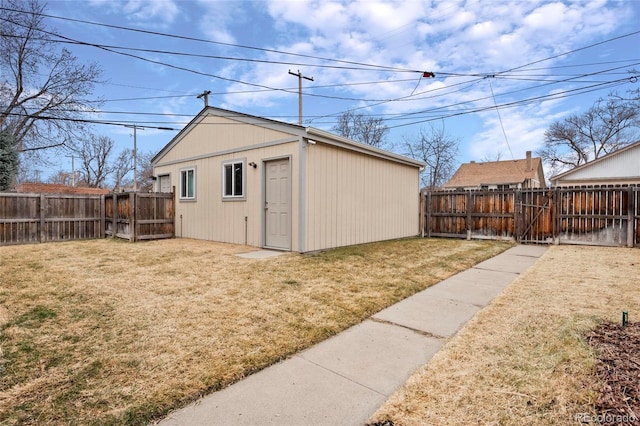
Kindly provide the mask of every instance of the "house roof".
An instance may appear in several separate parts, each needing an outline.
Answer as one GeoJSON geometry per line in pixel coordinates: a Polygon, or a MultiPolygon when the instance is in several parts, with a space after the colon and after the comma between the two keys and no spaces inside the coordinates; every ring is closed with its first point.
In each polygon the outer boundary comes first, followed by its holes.
{"type": "Polygon", "coordinates": [[[164,146],[152,160],[152,164],[157,164],[168,151],[172,148],[195,126],[204,118],[208,115],[212,115],[220,117],[224,117],[249,124],[278,129],[288,132],[299,137],[344,148],[350,150],[421,168],[425,166],[423,162],[416,160],[351,140],[331,133],[323,130],[311,127],[304,127],[299,125],[251,115],[214,107],[205,107],[166,145],[164,146]]]}
{"type": "Polygon", "coordinates": [[[634,149],[640,149],[640,140],[624,147],[593,160],[567,171],[554,176],[549,179],[552,182],[556,182],[559,180],[567,178],[571,175],[581,171],[592,167],[602,162],[608,161],[613,158],[634,149]]]}
{"type": "Polygon", "coordinates": [[[19,193],[36,193],[67,194],[90,195],[101,195],[110,193],[111,191],[107,189],[84,187],[73,187],[61,184],[31,183],[22,183],[17,185],[16,190],[19,193]]]}
{"type": "MultiPolygon", "coordinates": [[[[541,160],[538,156],[531,159],[531,169],[527,171],[527,159],[487,162],[477,162],[465,163],[461,165],[449,181],[442,186],[446,188],[454,188],[477,187],[484,185],[501,185],[522,183],[527,179],[531,179],[536,177],[536,173],[541,169],[541,160]]],[[[541,175],[539,178],[544,179],[541,175]]]]}

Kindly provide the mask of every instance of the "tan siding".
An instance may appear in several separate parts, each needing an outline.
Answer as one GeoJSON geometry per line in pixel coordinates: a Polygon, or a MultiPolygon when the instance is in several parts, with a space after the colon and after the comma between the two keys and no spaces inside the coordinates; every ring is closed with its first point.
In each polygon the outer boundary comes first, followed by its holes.
{"type": "Polygon", "coordinates": [[[261,246],[263,238],[262,231],[262,217],[264,213],[262,193],[264,172],[262,161],[266,159],[291,156],[292,198],[292,250],[297,251],[298,234],[297,225],[298,213],[297,196],[299,189],[298,143],[289,143],[232,154],[224,155],[171,165],[156,167],[155,175],[170,173],[172,181],[171,185],[176,187],[178,192],[176,196],[176,235],[188,238],[194,238],[240,244],[245,244],[245,215],[247,229],[246,242],[253,246],[261,246]],[[222,201],[222,162],[235,159],[245,159],[246,173],[246,201],[222,201]],[[179,201],[179,172],[181,168],[196,166],[196,201],[179,201]],[[252,161],[259,165],[255,170],[247,165],[252,161]],[[182,234],[180,228],[180,218],[182,214],[182,234]]]}
{"type": "Polygon", "coordinates": [[[190,130],[184,139],[188,138],[189,143],[178,143],[163,156],[160,163],[164,163],[211,154],[217,152],[221,152],[236,148],[241,148],[258,144],[288,138],[290,134],[259,126],[246,124],[223,117],[207,116],[190,130]]]}
{"type": "Polygon", "coordinates": [[[307,147],[307,178],[306,197],[307,213],[306,227],[307,233],[306,250],[310,251],[374,241],[411,236],[418,234],[419,186],[418,169],[327,145],[319,144],[307,147]]]}

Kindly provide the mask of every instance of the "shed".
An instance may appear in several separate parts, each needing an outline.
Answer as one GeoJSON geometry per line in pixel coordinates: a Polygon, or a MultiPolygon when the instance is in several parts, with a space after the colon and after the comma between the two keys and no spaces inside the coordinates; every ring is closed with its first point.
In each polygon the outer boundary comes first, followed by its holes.
{"type": "Polygon", "coordinates": [[[466,190],[475,189],[497,189],[520,188],[542,188],[546,187],[541,158],[531,156],[531,151],[527,151],[524,159],[483,162],[478,163],[474,161],[467,163],[461,164],[450,180],[443,185],[444,189],[454,190],[462,188],[466,190]]]}
{"type": "Polygon", "coordinates": [[[383,240],[414,236],[419,233],[419,175],[424,163],[353,141],[316,128],[306,127],[212,107],[206,107],[152,159],[157,190],[166,192],[176,188],[176,236],[232,243],[299,252],[306,252],[383,240]]]}
{"type": "Polygon", "coordinates": [[[550,178],[552,185],[562,187],[584,185],[619,185],[640,184],[640,140],[608,154],[550,178]]]}

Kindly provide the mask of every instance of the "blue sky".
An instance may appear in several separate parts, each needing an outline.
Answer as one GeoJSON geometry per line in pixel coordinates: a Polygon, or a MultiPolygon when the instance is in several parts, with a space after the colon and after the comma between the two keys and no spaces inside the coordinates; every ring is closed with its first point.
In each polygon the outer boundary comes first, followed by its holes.
{"type": "MultiPolygon", "coordinates": [[[[554,121],[589,108],[597,98],[616,90],[620,93],[640,87],[627,71],[640,68],[640,32],[640,6],[640,1],[412,1],[298,1],[54,0],[47,3],[48,25],[67,38],[109,48],[81,45],[64,45],[83,61],[97,61],[103,68],[106,82],[96,87],[95,97],[106,100],[90,118],[98,120],[180,129],[203,108],[203,101],[195,96],[210,89],[209,105],[294,123],[298,120],[297,78],[287,72],[299,72],[315,81],[303,80],[304,124],[330,130],[339,114],[350,109],[384,119],[391,130],[387,138],[391,148],[402,154],[402,143],[430,125],[443,126],[448,134],[460,140],[460,162],[500,156],[504,159],[523,158],[526,150],[539,149],[545,129],[554,121]],[[433,72],[435,77],[424,77],[422,72],[433,72]]],[[[157,152],[178,132],[146,128],[136,133],[139,150],[157,152]]],[[[120,148],[132,146],[131,129],[119,126],[96,125],[93,132],[113,138],[120,148]]],[[[70,159],[62,159],[58,169],[71,171],[70,159]]]]}

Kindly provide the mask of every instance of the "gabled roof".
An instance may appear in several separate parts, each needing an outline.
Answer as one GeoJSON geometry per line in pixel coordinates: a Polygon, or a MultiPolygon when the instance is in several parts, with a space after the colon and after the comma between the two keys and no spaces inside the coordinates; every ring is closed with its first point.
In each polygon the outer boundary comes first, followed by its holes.
{"type": "Polygon", "coordinates": [[[194,127],[203,120],[206,116],[210,115],[232,119],[243,123],[261,126],[283,131],[302,138],[341,147],[350,150],[421,168],[425,166],[423,162],[416,160],[364,144],[339,136],[323,130],[311,127],[305,127],[298,125],[223,109],[214,107],[205,107],[166,145],[164,146],[152,160],[152,164],[157,164],[160,159],[183,138],[194,127]]]}
{"type": "MultiPolygon", "coordinates": [[[[541,160],[538,156],[531,159],[531,169],[527,171],[527,159],[487,162],[479,162],[463,163],[448,182],[442,186],[446,188],[458,188],[479,187],[483,185],[502,185],[522,183],[527,179],[532,179],[536,177],[536,173],[541,169],[541,160]]],[[[543,176],[539,176],[540,181],[544,179],[543,176]]]]}
{"type": "Polygon", "coordinates": [[[640,140],[624,147],[593,160],[567,171],[554,176],[550,178],[550,181],[554,182],[568,177],[573,174],[592,167],[603,162],[608,161],[620,155],[632,150],[636,149],[640,149],[640,140]]]}

